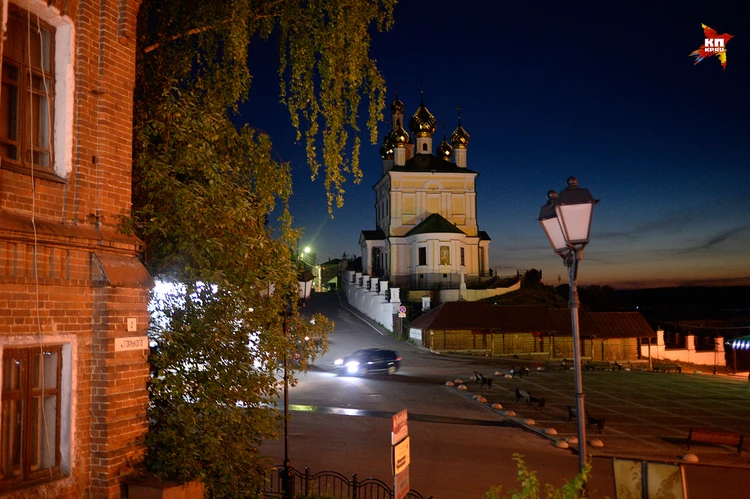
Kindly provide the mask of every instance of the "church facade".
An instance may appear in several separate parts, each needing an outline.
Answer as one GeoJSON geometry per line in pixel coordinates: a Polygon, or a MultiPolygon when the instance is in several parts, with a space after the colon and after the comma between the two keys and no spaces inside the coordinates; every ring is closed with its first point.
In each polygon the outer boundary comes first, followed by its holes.
{"type": "Polygon", "coordinates": [[[486,232],[479,230],[477,219],[476,172],[467,167],[467,153],[470,136],[461,125],[460,114],[457,127],[448,140],[444,130],[442,142],[433,151],[433,140],[437,127],[436,118],[425,108],[423,95],[419,107],[409,120],[409,132],[404,126],[404,104],[397,97],[392,104],[390,130],[381,146],[382,175],[373,188],[375,192],[375,230],[362,230],[359,242],[361,248],[363,274],[389,281],[389,285],[417,289],[443,288],[455,289],[490,277],[488,254],[490,239],[486,232]]]}

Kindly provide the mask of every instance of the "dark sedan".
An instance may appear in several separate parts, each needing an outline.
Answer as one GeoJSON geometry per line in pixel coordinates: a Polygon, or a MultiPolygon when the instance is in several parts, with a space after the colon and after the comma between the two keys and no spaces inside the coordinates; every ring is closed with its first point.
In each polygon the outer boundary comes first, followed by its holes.
{"type": "Polygon", "coordinates": [[[336,360],[334,364],[336,368],[348,374],[355,375],[364,375],[372,373],[383,373],[392,374],[396,373],[400,366],[401,357],[394,350],[372,347],[358,350],[346,357],[336,360]]]}

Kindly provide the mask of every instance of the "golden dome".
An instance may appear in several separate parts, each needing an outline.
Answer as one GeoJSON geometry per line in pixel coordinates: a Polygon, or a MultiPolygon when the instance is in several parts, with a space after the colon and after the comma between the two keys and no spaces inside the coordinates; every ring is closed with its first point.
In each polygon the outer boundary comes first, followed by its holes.
{"type": "Polygon", "coordinates": [[[385,137],[380,149],[380,154],[382,159],[393,159],[394,154],[395,143],[393,133],[391,130],[385,137]]]}
{"type": "Polygon", "coordinates": [[[410,118],[409,125],[410,130],[414,133],[416,137],[430,137],[436,132],[437,124],[435,117],[427,109],[424,104],[423,97],[419,107],[412,117],[410,118]]]}
{"type": "Polygon", "coordinates": [[[393,142],[396,147],[402,147],[406,144],[408,144],[411,142],[411,138],[408,132],[404,128],[401,124],[399,119],[396,129],[392,132],[393,142]]]}
{"type": "Polygon", "coordinates": [[[458,119],[458,126],[454,131],[451,136],[451,142],[455,148],[459,148],[466,149],[470,140],[470,136],[461,125],[460,113],[458,119]]]}
{"type": "Polygon", "coordinates": [[[453,155],[453,148],[446,139],[445,127],[444,129],[443,140],[437,149],[436,156],[447,161],[450,161],[453,155]]]}
{"type": "Polygon", "coordinates": [[[393,115],[394,114],[403,114],[404,108],[404,103],[398,98],[398,94],[397,94],[395,99],[392,103],[390,108],[393,115]]]}

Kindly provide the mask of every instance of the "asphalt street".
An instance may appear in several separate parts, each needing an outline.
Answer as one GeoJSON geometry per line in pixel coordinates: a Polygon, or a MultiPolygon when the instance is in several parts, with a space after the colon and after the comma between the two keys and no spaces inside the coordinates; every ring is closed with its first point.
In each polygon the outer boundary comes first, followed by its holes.
{"type": "MultiPolygon", "coordinates": [[[[392,415],[404,409],[408,410],[411,463],[409,469],[411,487],[427,498],[482,498],[492,485],[502,485],[504,490],[517,488],[517,468],[512,456],[521,454],[531,470],[536,471],[541,482],[559,486],[577,473],[578,458],[573,449],[556,449],[553,440],[540,436],[538,428],[525,428],[514,420],[462,396],[444,385],[447,380],[464,379],[469,387],[476,389],[469,379],[475,369],[487,371],[498,361],[478,358],[436,356],[426,350],[392,338],[388,333],[353,310],[335,293],[314,294],[305,310],[305,314],[322,313],[335,321],[335,331],[329,339],[329,351],[319,359],[308,373],[301,373],[298,384],[290,390],[290,459],[296,469],[310,468],[312,472],[331,470],[350,476],[355,473],[361,478],[375,477],[392,484],[390,431],[392,415]],[[333,367],[334,360],[364,346],[381,346],[397,350],[402,357],[402,367],[394,376],[375,375],[362,378],[337,375],[333,367]]],[[[750,467],[690,465],[685,468],[689,498],[745,497],[745,484],[750,478],[750,467]]],[[[589,497],[615,497],[611,458],[605,451],[593,457],[593,475],[589,482],[589,497]]],[[[561,433],[575,433],[574,425],[565,426],[565,419],[553,411],[529,414],[542,420],[542,425],[555,425],[561,433]]],[[[263,453],[281,464],[284,452],[283,440],[264,443],[263,453]]],[[[491,393],[507,404],[512,399],[497,380],[491,393]]],[[[619,436],[622,431],[614,427],[610,433],[619,436]]],[[[543,385],[543,377],[532,382],[543,385]]]]}

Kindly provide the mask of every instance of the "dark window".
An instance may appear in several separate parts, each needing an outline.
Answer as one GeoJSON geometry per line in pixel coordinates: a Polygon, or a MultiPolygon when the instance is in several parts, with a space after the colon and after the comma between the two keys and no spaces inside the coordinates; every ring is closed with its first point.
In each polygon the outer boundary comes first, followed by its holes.
{"type": "Polygon", "coordinates": [[[418,265],[422,266],[427,265],[426,258],[426,249],[425,247],[422,247],[418,248],[418,265]]]}
{"type": "Polygon", "coordinates": [[[54,56],[54,37],[51,28],[34,17],[23,15],[16,9],[11,9],[8,17],[6,39],[3,44],[2,63],[2,87],[0,91],[0,158],[5,162],[22,166],[39,168],[52,170],[53,97],[55,85],[53,64],[54,56]]]}
{"type": "Polygon", "coordinates": [[[61,346],[8,349],[3,350],[2,403],[0,411],[0,468],[2,475],[0,482],[4,485],[11,485],[58,474],[60,465],[60,429],[62,350],[61,346]]]}
{"type": "Polygon", "coordinates": [[[460,248],[460,264],[461,266],[465,266],[465,257],[464,248],[460,248]]]}

